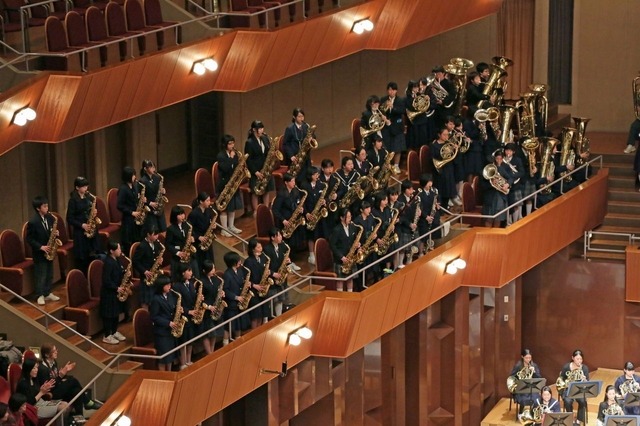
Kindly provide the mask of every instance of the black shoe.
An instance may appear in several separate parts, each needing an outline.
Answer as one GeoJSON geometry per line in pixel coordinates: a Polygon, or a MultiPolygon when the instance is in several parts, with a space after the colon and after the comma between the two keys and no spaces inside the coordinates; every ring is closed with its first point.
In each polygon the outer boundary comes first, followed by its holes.
{"type": "Polygon", "coordinates": [[[87,410],[96,410],[102,407],[103,404],[97,401],[93,400],[89,400],[88,402],[84,404],[84,408],[87,410]]]}

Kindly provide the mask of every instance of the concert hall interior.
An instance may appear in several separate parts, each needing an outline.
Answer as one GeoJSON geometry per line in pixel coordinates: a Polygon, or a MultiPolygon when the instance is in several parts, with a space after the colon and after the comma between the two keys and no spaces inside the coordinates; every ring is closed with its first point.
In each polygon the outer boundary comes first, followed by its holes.
{"type": "MultiPolygon", "coordinates": [[[[636,0],[556,0],[335,0],[319,13],[323,0],[306,0],[312,9],[289,22],[286,6],[278,28],[249,28],[184,32],[193,39],[87,72],[57,71],[26,72],[7,63],[17,58],[10,51],[0,55],[0,180],[3,184],[0,231],[13,230],[21,239],[17,246],[0,245],[0,257],[5,263],[10,251],[22,252],[26,224],[33,216],[32,198],[46,195],[50,211],[65,215],[70,194],[77,185],[77,176],[86,176],[91,192],[107,203],[109,189],[120,187],[123,166],[137,167],[149,158],[164,177],[169,202],[164,216],[177,204],[190,204],[197,195],[193,179],[199,167],[210,172],[225,133],[235,136],[235,149],[242,153],[255,119],[261,121],[270,137],[280,136],[292,122],[291,110],[302,106],[306,123],[314,126],[318,147],[310,151],[314,166],[329,157],[339,170],[344,151],[352,148],[352,121],[359,118],[370,94],[385,95],[388,82],[397,82],[403,97],[407,81],[422,78],[454,57],[489,63],[494,56],[511,58],[503,99],[514,102],[535,83],[548,85],[549,128],[556,138],[573,117],[589,117],[590,160],[588,179],[507,227],[497,228],[467,225],[464,216],[452,222],[450,233],[431,250],[359,292],[335,291],[316,278],[294,290],[295,306],[222,347],[222,339],[208,356],[196,343],[193,364],[170,372],[144,368],[140,359],[125,357],[135,345],[132,322],[119,325],[127,340],[118,346],[103,344],[102,328],[91,334],[96,347],[39,313],[33,288],[22,293],[33,305],[27,305],[5,291],[0,291],[0,332],[26,349],[54,341],[61,361],[76,360],[74,375],[83,385],[95,379],[94,397],[105,402],[87,421],[86,425],[113,425],[125,414],[133,425],[422,425],[498,426],[519,424],[505,382],[523,349],[528,348],[550,386],[576,349],[581,350],[594,380],[606,380],[599,396],[588,400],[589,423],[594,425],[607,382],[621,374],[626,360],[640,365],[640,243],[630,235],[640,235],[640,202],[633,154],[624,153],[630,123],[638,116],[640,91],[628,88],[640,69],[640,52],[631,42],[640,39],[640,18],[636,0]],[[194,61],[215,58],[218,70],[200,76],[192,72],[194,61]],[[14,123],[18,110],[31,106],[38,116],[21,127],[14,123]],[[372,32],[352,33],[352,23],[367,18],[374,22],[372,32]],[[293,346],[290,338],[304,326],[312,330],[313,336],[293,346]],[[467,265],[456,274],[445,273],[447,264],[462,258],[467,265]],[[121,352],[120,365],[107,365],[121,352]]],[[[217,271],[225,271],[224,254],[232,250],[247,258],[247,244],[238,238],[218,236],[213,249],[217,271]]],[[[54,292],[64,300],[40,306],[57,319],[63,319],[68,289],[56,262],[54,292]]],[[[319,271],[303,252],[290,255],[301,268],[299,275],[335,277],[334,270],[319,271]]],[[[253,214],[238,212],[235,224],[243,229],[242,239],[260,236],[253,214]]],[[[161,0],[164,12],[178,8],[183,17],[195,12],[177,0],[161,0]]],[[[407,156],[401,157],[399,178],[409,177],[407,156]]],[[[240,187],[245,207],[251,208],[249,189],[240,187]]],[[[3,270],[12,265],[0,265],[0,285],[6,285],[3,270]]],[[[6,41],[17,40],[16,33],[6,32],[6,41]]],[[[455,205],[449,218],[460,217],[455,205]]]]}

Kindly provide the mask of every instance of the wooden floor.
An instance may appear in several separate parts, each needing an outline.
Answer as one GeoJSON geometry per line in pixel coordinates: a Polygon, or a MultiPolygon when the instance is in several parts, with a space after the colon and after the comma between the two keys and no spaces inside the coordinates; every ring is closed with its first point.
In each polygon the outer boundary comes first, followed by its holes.
{"type": "MultiPolygon", "coordinates": [[[[595,381],[600,380],[603,382],[600,393],[597,397],[588,399],[588,426],[595,426],[597,423],[597,411],[599,403],[604,399],[604,391],[609,384],[614,384],[616,378],[622,374],[621,370],[599,369],[590,373],[590,379],[595,381]]],[[[509,398],[502,398],[483,420],[480,426],[520,426],[521,424],[516,417],[516,409],[513,403],[511,407],[511,411],[509,411],[509,398]]],[[[554,383],[552,387],[553,397],[557,399],[557,394],[554,383]]],[[[553,380],[555,383],[555,379],[548,379],[548,381],[553,380]]]]}

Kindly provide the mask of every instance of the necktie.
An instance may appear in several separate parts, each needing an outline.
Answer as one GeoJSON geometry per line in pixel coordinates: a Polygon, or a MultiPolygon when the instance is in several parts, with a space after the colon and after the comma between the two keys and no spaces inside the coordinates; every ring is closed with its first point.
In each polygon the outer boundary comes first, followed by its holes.
{"type": "Polygon", "coordinates": [[[278,246],[274,246],[275,252],[276,257],[279,257],[278,250],[278,246]]]}

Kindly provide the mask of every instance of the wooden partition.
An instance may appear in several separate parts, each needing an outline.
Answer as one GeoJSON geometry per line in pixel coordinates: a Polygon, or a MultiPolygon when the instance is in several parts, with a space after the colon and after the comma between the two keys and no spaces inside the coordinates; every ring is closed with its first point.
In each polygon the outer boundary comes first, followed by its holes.
{"type": "MultiPolygon", "coordinates": [[[[607,194],[607,170],[603,170],[579,188],[508,228],[495,230],[473,229],[450,241],[361,293],[324,292],[179,373],[148,372],[135,374],[131,380],[138,384],[116,392],[87,424],[101,424],[110,413],[124,411],[134,416],[133,424],[145,424],[145,417],[138,417],[143,400],[153,412],[155,404],[167,405],[167,398],[152,400],[144,396],[150,387],[165,396],[173,388],[164,424],[171,425],[197,424],[274,378],[275,374],[261,373],[261,369],[278,370],[285,359],[291,367],[311,356],[346,358],[440,300],[438,311],[430,313],[428,317],[416,320],[419,334],[422,321],[429,328],[430,342],[438,358],[428,359],[430,369],[435,362],[447,363],[455,362],[459,374],[454,379],[430,377],[437,382],[431,389],[439,389],[439,396],[429,394],[429,400],[438,401],[443,416],[463,414],[475,420],[483,407],[451,402],[461,396],[460,391],[493,395],[496,385],[483,383],[484,389],[472,389],[480,384],[477,374],[467,375],[465,370],[471,362],[481,363],[473,349],[492,342],[486,339],[468,342],[469,327],[482,327],[485,337],[495,333],[516,333],[515,322],[501,329],[491,328],[490,324],[505,315],[511,315],[510,321],[515,321],[513,303],[506,306],[495,301],[505,297],[514,299],[515,289],[507,293],[489,291],[476,295],[464,287],[488,287],[487,291],[503,286],[580,237],[583,232],[603,220],[607,194]],[[288,334],[305,324],[315,332],[313,338],[296,347],[287,345],[288,334]],[[459,257],[467,260],[467,267],[462,274],[448,275],[444,272],[446,263],[459,257]],[[493,313],[478,317],[477,325],[461,313],[471,310],[479,313],[485,309],[493,313]],[[543,229],[546,233],[544,242],[527,244],[528,238],[540,238],[543,229]],[[535,250],[516,250],[520,244],[535,250]],[[132,403],[124,396],[136,393],[132,403]],[[559,226],[565,226],[565,230],[555,230],[559,226]]],[[[496,357],[504,355],[502,347],[495,347],[496,357]]]]}
{"type": "Polygon", "coordinates": [[[628,246],[626,249],[626,267],[625,290],[625,298],[627,302],[640,302],[640,248],[633,246],[628,246]]]}

